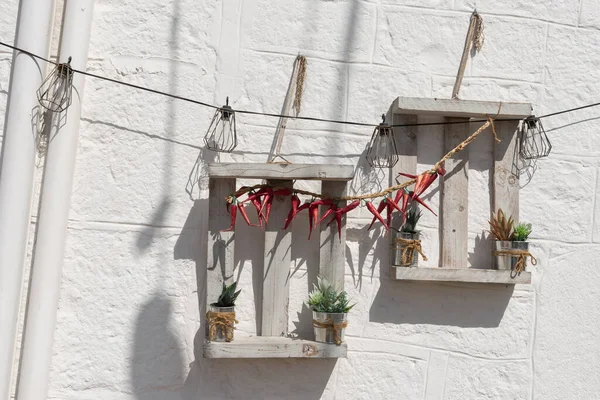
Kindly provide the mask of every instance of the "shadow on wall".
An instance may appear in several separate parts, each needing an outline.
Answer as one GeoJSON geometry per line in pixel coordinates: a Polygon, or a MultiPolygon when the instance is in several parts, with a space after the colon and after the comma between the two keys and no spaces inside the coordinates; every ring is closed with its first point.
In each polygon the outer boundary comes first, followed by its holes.
{"type": "MultiPolygon", "coordinates": [[[[200,325],[194,340],[195,360],[190,366],[190,371],[180,394],[182,400],[217,399],[229,398],[240,399],[310,399],[320,398],[329,380],[335,365],[335,360],[237,360],[233,359],[221,360],[203,359],[202,348],[205,337],[205,319],[200,315],[200,325]],[[278,379],[271,379],[276,371],[278,379]]],[[[208,225],[208,199],[196,200],[188,217],[183,230],[175,246],[175,259],[190,259],[195,261],[199,309],[204,311],[206,300],[206,262],[207,242],[201,239],[207,234],[208,225]]],[[[254,250],[243,252],[253,264],[256,259],[262,259],[262,249],[254,250]]],[[[169,335],[166,324],[162,325],[164,337],[156,340],[165,340],[169,335]]],[[[253,282],[256,286],[261,278],[255,275],[253,270],[253,282]]],[[[151,374],[143,380],[152,381],[151,374]]],[[[238,277],[240,271],[235,271],[238,277]]],[[[146,399],[150,397],[139,397],[146,399]]]]}
{"type": "Polygon", "coordinates": [[[131,362],[131,377],[133,392],[137,399],[143,400],[158,399],[180,399],[180,391],[185,376],[184,367],[183,351],[180,346],[180,340],[176,332],[170,328],[172,308],[171,300],[159,292],[155,292],[148,301],[143,305],[136,321],[133,351],[131,362]]]}
{"type": "Polygon", "coordinates": [[[458,284],[454,285],[424,282],[391,281],[384,275],[381,279],[381,285],[375,297],[369,313],[370,322],[402,324],[422,324],[452,326],[467,328],[479,327],[486,328],[498,327],[513,293],[514,285],[478,285],[458,284]]]}

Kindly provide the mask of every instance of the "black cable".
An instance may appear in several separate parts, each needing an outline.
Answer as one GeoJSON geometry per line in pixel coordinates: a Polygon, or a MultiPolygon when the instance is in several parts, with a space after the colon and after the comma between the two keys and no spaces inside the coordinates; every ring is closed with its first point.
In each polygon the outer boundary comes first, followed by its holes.
{"type": "MultiPolygon", "coordinates": [[[[214,109],[219,109],[220,107],[204,102],[138,85],[118,80],[88,72],[71,68],[73,72],[99,79],[160,95],[196,104],[214,109]]],[[[246,110],[233,109],[233,111],[240,114],[257,115],[272,117],[321,122],[325,122],[355,126],[374,127],[379,126],[376,124],[372,124],[340,120],[335,120],[313,117],[295,116],[246,110]]],[[[433,126],[442,125],[447,125],[486,122],[486,120],[465,120],[463,121],[450,121],[427,123],[391,124],[388,126],[395,127],[433,126]]],[[[28,51],[0,41],[0,45],[55,65],[61,64],[28,51]]],[[[600,102],[538,116],[539,119],[550,117],[583,109],[600,106],[600,102]]],[[[506,118],[504,119],[496,119],[493,121],[519,121],[523,118],[506,118]]]]}

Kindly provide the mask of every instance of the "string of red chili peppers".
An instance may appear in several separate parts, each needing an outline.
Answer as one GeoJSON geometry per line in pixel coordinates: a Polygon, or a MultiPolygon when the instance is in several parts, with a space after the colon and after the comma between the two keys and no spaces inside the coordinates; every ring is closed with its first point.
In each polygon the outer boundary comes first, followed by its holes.
{"type": "Polygon", "coordinates": [[[309,219],[309,241],[314,227],[331,216],[327,226],[336,221],[338,232],[341,241],[342,219],[344,215],[358,207],[363,201],[373,217],[369,230],[378,219],[389,232],[393,211],[399,211],[403,216],[403,225],[406,220],[406,213],[411,202],[417,202],[437,216],[435,212],[422,200],[421,196],[436,179],[439,175],[443,176],[446,172],[442,165],[444,161],[463,149],[483,131],[490,125],[497,141],[498,141],[492,119],[488,117],[488,121],[475,132],[449,152],[429,170],[417,175],[398,173],[411,179],[406,182],[388,188],[381,192],[358,196],[349,196],[338,198],[332,198],[328,196],[299,189],[279,188],[262,184],[251,186],[244,186],[226,198],[228,207],[231,217],[231,226],[224,231],[232,231],[235,227],[236,219],[238,210],[248,225],[264,227],[268,222],[273,200],[276,196],[291,196],[291,208],[285,221],[284,230],[286,230],[299,212],[308,209],[309,219]],[[259,225],[251,223],[247,214],[244,203],[250,202],[254,207],[258,215],[259,225]],[[313,199],[302,204],[298,194],[312,195],[313,199]],[[375,208],[372,202],[365,200],[385,196],[375,208]],[[327,210],[319,221],[319,206],[329,206],[327,210]],[[339,203],[346,200],[354,200],[344,207],[340,207],[339,203]],[[412,191],[405,189],[414,183],[414,187],[412,191]],[[387,214],[385,221],[381,213],[385,210],[387,214]],[[386,196],[396,191],[394,198],[386,196]],[[247,193],[246,200],[239,199],[247,193]]]}

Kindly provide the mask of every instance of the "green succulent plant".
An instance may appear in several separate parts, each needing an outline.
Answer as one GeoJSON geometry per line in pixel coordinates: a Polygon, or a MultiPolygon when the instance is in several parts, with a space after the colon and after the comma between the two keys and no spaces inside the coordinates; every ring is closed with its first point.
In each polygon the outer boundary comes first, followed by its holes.
{"type": "Polygon", "coordinates": [[[514,227],[513,237],[512,241],[526,241],[531,233],[532,231],[532,225],[529,223],[520,223],[514,227]]]}
{"type": "Polygon", "coordinates": [[[235,302],[237,298],[241,291],[241,289],[236,292],[237,282],[235,282],[228,286],[223,283],[222,291],[219,297],[217,302],[211,304],[212,306],[219,307],[235,307],[235,302]]]}
{"type": "Polygon", "coordinates": [[[412,206],[407,212],[406,216],[406,220],[402,228],[401,227],[401,232],[416,234],[420,232],[417,229],[417,224],[420,219],[422,214],[418,206],[412,206]]]}
{"type": "Polygon", "coordinates": [[[354,306],[354,304],[350,305],[350,299],[345,291],[338,292],[334,286],[329,283],[325,278],[317,277],[318,282],[314,286],[314,290],[309,295],[307,303],[308,306],[317,312],[330,313],[348,313],[354,306]]]}

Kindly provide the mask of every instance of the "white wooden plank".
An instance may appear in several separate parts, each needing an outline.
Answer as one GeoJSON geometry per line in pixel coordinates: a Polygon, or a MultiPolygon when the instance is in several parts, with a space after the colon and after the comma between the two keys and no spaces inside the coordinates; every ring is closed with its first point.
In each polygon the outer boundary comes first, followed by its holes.
{"type": "Polygon", "coordinates": [[[207,268],[207,277],[206,281],[207,287],[207,305],[217,301],[222,289],[222,283],[232,284],[234,278],[234,231],[226,232],[221,232],[230,227],[230,215],[227,209],[225,197],[235,191],[236,179],[211,179],[209,181],[209,206],[208,237],[207,268]]]}
{"type": "Polygon", "coordinates": [[[394,267],[395,273],[393,276],[395,280],[418,281],[449,282],[465,282],[480,283],[503,284],[527,284],[531,283],[531,272],[523,272],[513,278],[510,270],[479,269],[475,268],[450,269],[448,268],[430,268],[394,267]]]}
{"type": "MultiPolygon", "coordinates": [[[[291,229],[286,230],[282,229],[291,206],[290,196],[276,196],[273,201],[269,220],[265,230],[264,265],[263,280],[261,336],[282,336],[287,334],[288,326],[289,278],[291,259],[291,242],[292,236],[291,229]]],[[[284,181],[268,180],[267,184],[280,188],[292,188],[293,181],[284,181]]]]}
{"type": "Polygon", "coordinates": [[[308,164],[278,164],[256,163],[214,163],[208,165],[208,173],[210,177],[231,178],[266,179],[289,180],[351,180],[354,176],[354,165],[348,165],[308,164]]]}
{"type": "Polygon", "coordinates": [[[502,118],[523,118],[529,116],[532,111],[531,104],[526,103],[503,102],[500,109],[500,102],[451,99],[422,98],[404,97],[398,97],[394,102],[391,108],[394,113],[401,114],[434,115],[449,117],[478,118],[485,118],[486,115],[495,116],[502,118]]]}
{"type": "MultiPolygon", "coordinates": [[[[336,221],[332,223],[327,227],[330,217],[321,224],[320,241],[320,276],[326,279],[340,290],[344,288],[345,258],[346,226],[346,216],[342,218],[341,240],[338,233],[336,221]]],[[[322,193],[327,194],[333,197],[341,197],[346,195],[346,182],[340,181],[326,181],[322,183],[322,193]]],[[[343,207],[348,203],[345,201],[339,201],[338,207],[343,207]]],[[[329,207],[321,207],[321,214],[322,216],[329,207]]]]}
{"type": "MultiPolygon", "coordinates": [[[[445,162],[446,174],[442,180],[441,205],[441,225],[442,229],[441,266],[445,268],[467,268],[468,250],[467,242],[468,236],[468,147],[445,162]]],[[[449,151],[464,140],[469,134],[469,124],[445,125],[444,142],[445,151],[449,151]]],[[[457,118],[447,118],[446,120],[451,122],[465,120],[457,118]]]]}
{"type": "Polygon", "coordinates": [[[205,358],[345,358],[347,353],[347,346],[345,342],[340,345],[322,343],[306,340],[284,337],[268,337],[235,337],[232,342],[205,342],[203,354],[205,358]]]}
{"type": "Polygon", "coordinates": [[[519,180],[518,176],[514,175],[515,170],[514,168],[515,158],[518,154],[517,141],[518,141],[517,134],[518,123],[513,121],[495,122],[496,132],[501,142],[494,142],[494,161],[493,184],[493,201],[494,213],[500,208],[508,215],[512,215],[516,223],[519,221],[519,180]]]}
{"type": "MultiPolygon", "coordinates": [[[[389,184],[394,185],[402,183],[410,179],[397,174],[400,172],[416,175],[417,171],[417,126],[399,127],[393,128],[399,156],[399,160],[397,164],[390,169],[390,175],[389,184]]],[[[394,114],[393,121],[394,124],[413,124],[418,123],[418,115],[406,115],[394,114]]],[[[395,213],[392,219],[392,228],[400,229],[402,224],[403,218],[400,213],[395,213]]],[[[394,241],[394,235],[389,234],[390,249],[397,244],[394,241]]],[[[390,258],[393,250],[389,250],[390,258]]]]}

